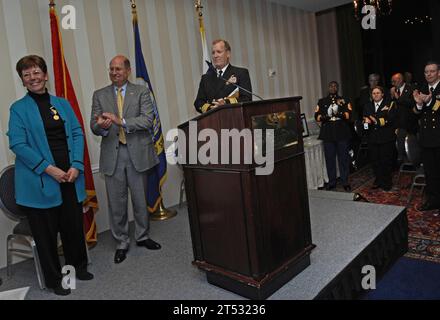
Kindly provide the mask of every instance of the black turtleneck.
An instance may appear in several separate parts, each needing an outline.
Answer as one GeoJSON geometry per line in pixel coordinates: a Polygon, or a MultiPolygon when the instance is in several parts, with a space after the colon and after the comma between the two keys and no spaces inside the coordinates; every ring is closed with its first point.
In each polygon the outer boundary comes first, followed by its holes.
{"type": "Polygon", "coordinates": [[[55,107],[52,106],[50,102],[50,97],[46,89],[46,92],[42,94],[39,94],[28,91],[29,96],[33,98],[37,105],[43,122],[46,134],[50,149],[58,166],[58,159],[68,157],[68,149],[66,136],[63,119],[60,116],[55,107]]]}

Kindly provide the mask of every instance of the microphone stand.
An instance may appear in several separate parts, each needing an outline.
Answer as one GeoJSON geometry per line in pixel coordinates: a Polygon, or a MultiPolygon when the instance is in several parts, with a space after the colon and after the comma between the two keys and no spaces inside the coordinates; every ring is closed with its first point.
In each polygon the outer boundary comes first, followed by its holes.
{"type": "MultiPolygon", "coordinates": [[[[231,83],[232,84],[237,88],[246,92],[247,93],[251,94],[251,95],[256,97],[263,101],[264,99],[258,95],[234,83],[231,83]]],[[[206,60],[205,61],[208,65],[208,71],[215,72],[213,73],[217,74],[217,72],[215,68],[211,62],[206,60]]],[[[229,83],[223,76],[218,77],[227,83],[229,83]]]]}
{"type": "Polygon", "coordinates": [[[244,91],[258,98],[263,101],[264,99],[258,95],[246,89],[241,86],[234,83],[229,82],[229,81],[224,78],[223,77],[223,76],[218,77],[223,80],[227,83],[229,83],[233,85],[239,89],[244,91]]]}

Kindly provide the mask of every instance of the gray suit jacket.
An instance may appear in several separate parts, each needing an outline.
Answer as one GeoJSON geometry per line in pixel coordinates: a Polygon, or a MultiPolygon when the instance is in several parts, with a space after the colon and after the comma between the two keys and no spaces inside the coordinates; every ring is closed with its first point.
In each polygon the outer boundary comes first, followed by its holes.
{"type": "MultiPolygon", "coordinates": [[[[136,85],[128,82],[124,100],[123,113],[123,117],[126,123],[126,134],[127,146],[130,158],[135,168],[139,172],[143,172],[155,166],[159,161],[154,148],[152,136],[154,113],[149,89],[145,86],[136,85]]],[[[100,172],[106,175],[113,175],[116,166],[119,144],[119,126],[113,124],[108,131],[102,129],[96,122],[95,117],[105,112],[109,112],[118,115],[117,101],[114,86],[111,85],[94,92],[92,105],[91,124],[90,122],[91,129],[95,135],[102,136],[100,158],[100,172]]]]}

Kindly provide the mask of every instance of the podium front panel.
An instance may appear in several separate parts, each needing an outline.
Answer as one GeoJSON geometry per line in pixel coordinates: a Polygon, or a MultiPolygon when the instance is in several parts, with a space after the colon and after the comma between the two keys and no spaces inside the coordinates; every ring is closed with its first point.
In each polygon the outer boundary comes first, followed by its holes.
{"type": "MultiPolygon", "coordinates": [[[[282,139],[274,153],[273,162],[273,173],[269,175],[256,175],[256,169],[260,167],[255,163],[249,164],[183,164],[189,217],[194,254],[194,264],[207,272],[209,282],[251,298],[265,298],[309,265],[310,261],[309,255],[314,246],[312,242],[302,135],[296,129],[301,127],[299,98],[287,98],[277,100],[246,103],[241,105],[221,107],[196,118],[198,130],[209,128],[218,133],[223,129],[252,129],[258,121],[263,121],[276,129],[282,139]],[[287,126],[277,125],[285,120],[287,126]]],[[[190,124],[186,123],[179,127],[187,133],[190,124]]]]}

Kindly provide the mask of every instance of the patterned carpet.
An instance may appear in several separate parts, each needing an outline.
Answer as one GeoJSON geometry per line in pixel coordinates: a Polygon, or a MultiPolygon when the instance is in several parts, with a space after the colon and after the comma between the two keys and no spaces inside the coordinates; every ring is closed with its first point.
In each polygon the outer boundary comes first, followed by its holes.
{"type": "MultiPolygon", "coordinates": [[[[409,250],[406,256],[412,258],[420,259],[440,263],[440,217],[439,210],[421,212],[416,209],[422,202],[422,195],[420,189],[414,189],[412,200],[407,209],[409,228],[409,250]]],[[[359,194],[369,202],[376,203],[402,206],[406,206],[409,192],[409,188],[412,180],[412,176],[408,174],[401,176],[399,186],[397,186],[397,171],[394,175],[393,180],[393,191],[387,192],[380,189],[374,190],[371,189],[374,179],[371,167],[367,166],[350,175],[350,181],[353,191],[359,194]]]]}

